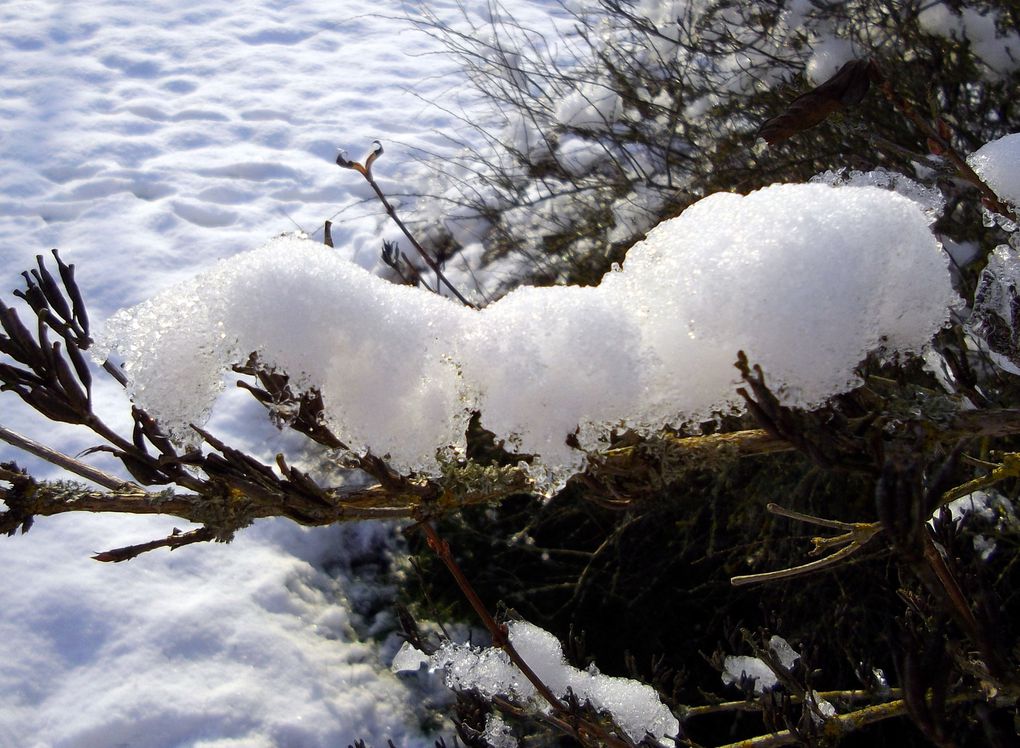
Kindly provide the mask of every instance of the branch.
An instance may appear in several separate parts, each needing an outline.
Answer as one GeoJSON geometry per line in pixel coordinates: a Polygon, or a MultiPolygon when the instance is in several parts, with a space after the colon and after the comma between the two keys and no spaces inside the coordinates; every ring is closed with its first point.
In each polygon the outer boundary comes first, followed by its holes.
{"type": "Polygon", "coordinates": [[[375,160],[384,153],[383,148],[379,141],[375,141],[373,150],[366,160],[364,165],[347,159],[344,153],[338,155],[336,162],[341,167],[354,170],[361,174],[373,190],[391,219],[398,227],[442,284],[446,286],[455,297],[467,307],[476,308],[452,284],[445,276],[437,263],[417,240],[399,217],[372,175],[371,169],[375,160]]]}
{"type": "MultiPolygon", "coordinates": [[[[847,714],[835,715],[828,718],[822,728],[822,733],[834,740],[843,735],[879,721],[908,714],[907,702],[903,699],[865,707],[847,714]]],[[[794,731],[784,730],[779,732],[747,739],[724,745],[718,748],[774,748],[781,746],[803,743],[803,737],[794,731]]],[[[964,694],[948,699],[947,703],[956,704],[979,700],[979,696],[971,694],[964,694]]]]}
{"type": "MultiPolygon", "coordinates": [[[[310,488],[292,472],[287,480],[260,471],[256,477],[242,471],[255,469],[240,460],[240,453],[227,449],[228,458],[214,462],[230,463],[230,473],[223,469],[208,483],[195,481],[198,488],[191,493],[176,493],[170,489],[153,493],[4,429],[4,440],[108,488],[106,492],[64,482],[33,482],[30,500],[13,489],[0,489],[0,499],[8,505],[8,512],[0,514],[0,532],[12,532],[25,518],[79,511],[132,514],[165,514],[217,528],[228,534],[258,518],[284,516],[311,527],[348,521],[414,519],[422,510],[433,516],[471,505],[497,503],[513,495],[532,492],[533,486],[526,473],[516,466],[483,466],[472,463],[452,468],[440,481],[411,480],[372,469],[380,485],[356,489],[321,489],[323,500],[310,501],[310,488]]],[[[658,438],[673,454],[699,456],[715,451],[740,457],[776,453],[796,449],[790,442],[760,429],[685,438],[665,434],[658,438]]],[[[963,437],[998,436],[1020,433],[1020,409],[987,412],[969,411],[957,415],[944,430],[933,433],[932,438],[941,442],[953,442],[963,437]]],[[[641,444],[611,449],[593,457],[587,476],[626,470],[638,456],[641,444]]],[[[365,467],[380,461],[367,455],[365,467]]]]}
{"type": "Polygon", "coordinates": [[[172,550],[182,546],[197,542],[203,542],[215,539],[215,533],[209,528],[205,527],[183,534],[175,528],[172,534],[165,539],[114,549],[94,555],[92,559],[104,562],[120,562],[128,560],[148,551],[162,547],[166,547],[172,550]]]}
{"type": "Polygon", "coordinates": [[[85,478],[113,491],[118,491],[134,484],[95,468],[10,430],[0,424],[0,439],[18,448],[77,475],[85,478]]]}
{"type": "Polygon", "coordinates": [[[550,689],[526,662],[510,641],[505,627],[496,622],[454,559],[449,544],[441,538],[428,521],[422,521],[419,525],[427,537],[428,545],[444,564],[455,580],[457,585],[491,635],[494,644],[506,653],[511,661],[521,672],[561,719],[561,728],[585,745],[590,745],[589,738],[595,740],[597,745],[604,745],[613,748],[628,748],[629,743],[609,733],[600,725],[573,713],[550,689]]]}
{"type": "Polygon", "coordinates": [[[731,578],[731,585],[736,586],[786,579],[811,573],[836,564],[848,558],[859,550],[883,530],[880,523],[849,523],[816,517],[784,508],[771,502],[767,507],[768,512],[806,523],[845,531],[841,535],[830,537],[816,537],[812,539],[813,548],[808,555],[817,555],[833,547],[843,546],[828,556],[797,566],[769,572],[735,576],[731,578]]]}

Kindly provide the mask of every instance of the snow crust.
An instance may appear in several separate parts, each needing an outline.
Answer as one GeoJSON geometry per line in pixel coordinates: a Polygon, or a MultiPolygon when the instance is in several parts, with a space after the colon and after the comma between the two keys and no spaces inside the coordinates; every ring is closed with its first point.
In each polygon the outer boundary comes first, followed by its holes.
{"type": "Polygon", "coordinates": [[[477,314],[440,297],[381,281],[319,244],[294,237],[282,237],[111,320],[106,332],[124,358],[136,401],[165,423],[179,439],[188,440],[188,424],[205,421],[229,365],[256,351],[264,363],[291,373],[300,387],[321,387],[329,424],[353,450],[388,454],[398,469],[435,471],[437,450],[461,447],[468,411],[479,408],[485,425],[559,474],[580,468],[584,457],[564,441],[579,426],[582,446],[593,448],[606,427],[625,422],[644,429],[708,416],[712,411],[734,405],[732,362],[737,349],[746,350],[786,391],[792,405],[814,405],[854,384],[853,367],[885,337],[893,350],[918,350],[944,321],[953,298],[943,258],[916,204],[876,190],[779,184],[748,196],[715,194],[660,227],[631,250],[622,272],[609,274],[600,288],[521,288],[477,314]]]}
{"type": "Polygon", "coordinates": [[[870,351],[917,353],[943,324],[958,300],[951,287],[946,257],[929,228],[928,206],[875,185],[776,185],[745,195],[713,194],[657,227],[629,251],[622,269],[608,273],[599,287],[520,288],[478,312],[421,290],[389,284],[316,242],[294,236],[280,237],[110,319],[103,338],[123,360],[135,402],[156,416],[179,440],[190,440],[189,426],[208,417],[229,367],[256,352],[264,364],[289,373],[299,387],[321,389],[328,424],[352,450],[387,456],[398,470],[437,474],[444,455],[463,450],[465,425],[472,411],[481,411],[482,423],[519,452],[538,456],[531,469],[540,486],[552,491],[585,465],[585,450],[597,450],[611,430],[624,425],[648,432],[669,424],[694,423],[739,406],[733,364],[739,349],[764,368],[770,382],[791,406],[812,407],[858,383],[854,368],[870,351]]]}
{"type": "MultiPolygon", "coordinates": [[[[580,670],[567,664],[560,642],[550,633],[526,621],[515,621],[508,624],[508,634],[511,644],[537,676],[557,697],[565,697],[570,690],[582,703],[587,702],[596,710],[610,714],[614,722],[636,743],[649,734],[663,742],[679,733],[679,722],[661,701],[653,688],[629,679],[604,675],[595,668],[580,670]]],[[[531,683],[501,649],[476,647],[448,642],[427,659],[430,671],[442,670],[448,687],[455,690],[474,690],[487,699],[498,694],[546,712],[549,708],[531,683]]],[[[417,651],[406,642],[393,665],[395,671],[416,670],[419,665],[417,651]]]]}

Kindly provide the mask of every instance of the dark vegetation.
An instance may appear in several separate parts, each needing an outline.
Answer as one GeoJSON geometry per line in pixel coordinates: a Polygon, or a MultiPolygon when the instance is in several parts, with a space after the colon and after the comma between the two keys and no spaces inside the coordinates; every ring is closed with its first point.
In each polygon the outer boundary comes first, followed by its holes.
{"type": "MultiPolygon", "coordinates": [[[[932,443],[918,433],[868,442],[853,431],[869,418],[921,401],[934,410],[942,388],[918,366],[882,367],[873,362],[862,367],[874,382],[797,425],[812,431],[801,453],[663,460],[653,447],[625,472],[572,483],[546,505],[525,496],[445,517],[438,525],[481,594],[569,641],[576,666],[595,661],[600,669],[653,683],[681,715],[685,706],[735,698],[718,677],[722,654],[749,654],[774,632],[789,639],[809,663],[796,673],[801,688],[875,689],[874,668],[908,692],[908,718],[881,722],[842,739],[845,745],[1017,745],[1014,696],[995,707],[938,703],[976,676],[961,654],[972,649],[942,585],[925,569],[922,519],[934,512],[939,493],[985,472],[972,462],[1016,449],[1014,438],[932,443]],[[731,576],[799,566],[820,529],[767,512],[770,501],[815,516],[854,522],[885,522],[886,536],[840,564],[808,576],[735,588],[731,576]],[[854,446],[819,455],[848,438],[854,446]]],[[[789,3],[711,3],[706,11],[679,17],[674,28],[643,17],[631,3],[602,0],[574,41],[586,63],[580,72],[564,70],[538,38],[506,21],[491,36],[462,34],[431,25],[464,60],[500,122],[520,114],[554,147],[525,153],[494,128],[485,132],[500,160],[475,150],[465,154],[473,174],[488,178],[506,199],[501,205],[475,184],[458,195],[491,221],[485,245],[494,260],[502,252],[536,253],[530,282],[595,283],[643,231],[613,242],[610,203],[642,188],[650,195],[648,227],[716,190],[746,192],[776,182],[805,181],[826,170],[886,168],[940,189],[948,204],[935,229],[949,241],[977,244],[957,269],[960,293],[971,301],[985,257],[1006,236],[981,224],[983,191],[959,173],[954,157],[1020,128],[1018,73],[992,78],[968,43],[927,34],[918,22],[919,2],[810,3],[809,16],[852,44],[857,59],[827,84],[811,90],[802,73],[813,50],[808,35],[779,29],[789,3]],[[580,79],[606,82],[624,101],[618,117],[579,128],[556,120],[556,95],[580,79]],[[560,195],[583,206],[559,211],[538,237],[533,223],[515,223],[519,204],[560,195]],[[605,155],[581,175],[557,158],[554,144],[569,136],[600,144],[605,155]],[[742,51],[750,60],[739,73],[718,68],[742,51]],[[685,116],[685,108],[707,96],[713,103],[698,117],[685,116]],[[635,151],[645,156],[642,169],[625,160],[635,151]]],[[[941,515],[931,533],[966,597],[1004,671],[1015,673],[1018,648],[1017,526],[1001,524],[992,533],[1001,545],[986,561],[974,550],[973,534],[991,531],[986,520],[961,525],[941,515]]],[[[800,705],[762,698],[764,716],[733,709],[688,719],[686,738],[698,745],[719,745],[803,722],[800,705]]],[[[983,408],[1015,404],[1016,383],[965,343],[958,325],[941,336],[937,345],[960,374],[957,397],[979,388],[983,408]]],[[[461,592],[421,546],[422,584],[432,604],[457,605],[461,592]]],[[[960,3],[968,9],[998,13],[1004,30],[1018,29],[1018,9],[1002,3],[960,3]]],[[[718,427],[724,431],[763,425],[750,416],[718,427]]],[[[799,741],[825,745],[834,739],[801,734],[799,741]]],[[[1012,501],[1017,494],[1014,480],[998,485],[1012,501]]],[[[420,592],[408,591],[427,617],[420,592]]]]}

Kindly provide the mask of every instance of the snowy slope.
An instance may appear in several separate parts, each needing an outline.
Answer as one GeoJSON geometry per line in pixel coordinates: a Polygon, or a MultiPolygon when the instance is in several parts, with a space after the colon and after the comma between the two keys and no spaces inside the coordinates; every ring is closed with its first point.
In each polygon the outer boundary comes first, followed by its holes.
{"type": "MultiPolygon", "coordinates": [[[[388,151],[375,170],[386,190],[397,194],[418,169],[411,149],[442,150],[457,131],[456,119],[425,102],[456,106],[457,72],[402,16],[421,11],[398,0],[319,1],[99,0],[90,4],[53,0],[0,4],[0,284],[8,295],[37,254],[56,246],[73,263],[95,320],[142,300],[217,261],[299,227],[319,238],[323,221],[332,218],[337,248],[371,268],[380,245],[381,212],[354,174],[334,166],[338,146],[358,157],[380,138],[388,151]]],[[[263,522],[232,544],[153,553],[119,566],[89,561],[90,553],[164,536],[177,524],[171,519],[79,516],[40,519],[27,537],[0,538],[0,565],[8,582],[0,591],[0,629],[5,653],[0,671],[0,746],[342,746],[360,737],[376,743],[432,745],[418,730],[413,696],[388,671],[377,648],[354,629],[372,624],[352,612],[349,598],[370,595],[343,564],[392,539],[382,528],[301,530],[286,522],[263,522]],[[332,575],[322,570],[326,558],[341,561],[332,575]]],[[[87,434],[36,419],[11,395],[0,396],[0,423],[74,454],[96,442],[87,434]]],[[[270,455],[277,447],[272,431],[252,427],[254,410],[241,403],[210,426],[223,439],[270,455]]],[[[514,0],[512,10],[537,28],[548,28],[555,2],[514,0]]],[[[121,394],[110,386],[97,392],[103,414],[114,427],[125,424],[121,394]]],[[[461,11],[447,0],[427,3],[430,10],[455,22],[461,11]]],[[[4,444],[0,458],[49,471],[4,444]]]]}

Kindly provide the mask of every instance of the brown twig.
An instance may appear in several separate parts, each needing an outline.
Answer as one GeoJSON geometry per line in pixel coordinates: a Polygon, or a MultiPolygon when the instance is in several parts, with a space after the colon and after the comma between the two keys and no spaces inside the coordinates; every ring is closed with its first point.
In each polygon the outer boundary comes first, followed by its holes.
{"type": "MultiPolygon", "coordinates": [[[[202,524],[209,522],[208,504],[222,501],[221,489],[196,480],[191,494],[174,494],[170,492],[146,492],[133,483],[105,473],[41,445],[34,451],[23,436],[3,439],[105,487],[108,491],[70,490],[65,486],[40,482],[34,492],[32,515],[47,516],[76,511],[137,514],[167,514],[202,524]]],[[[504,481],[483,489],[454,494],[435,490],[442,487],[431,483],[419,484],[397,479],[370,460],[363,465],[388,484],[350,490],[325,490],[331,506],[318,506],[316,516],[294,520],[307,525],[322,525],[364,519],[411,519],[427,502],[431,511],[451,511],[469,505],[497,503],[512,495],[529,492],[531,483],[523,472],[509,469],[504,481]]],[[[725,434],[689,437],[663,436],[663,440],[679,454],[717,448],[731,450],[742,456],[769,454],[793,449],[793,445],[762,430],[749,430],[725,434]]],[[[998,436],[1020,433],[1020,410],[1004,410],[987,413],[977,411],[958,414],[945,430],[932,436],[940,441],[953,441],[964,436],[998,436]]],[[[289,489],[281,489],[274,497],[249,510],[251,518],[286,516],[289,489]]],[[[637,446],[608,450],[600,464],[593,465],[592,470],[625,468],[635,456],[637,446]]],[[[234,488],[235,502],[243,499],[243,491],[234,488]]],[[[13,433],[6,430],[0,434],[7,437],[13,433]]]]}
{"type": "Polygon", "coordinates": [[[145,543],[118,548],[93,555],[92,558],[97,561],[117,563],[131,559],[143,553],[160,548],[165,547],[172,551],[179,547],[193,543],[210,541],[215,538],[215,532],[209,528],[204,527],[183,534],[176,530],[166,538],[145,543]]]}
{"type": "Polygon", "coordinates": [[[374,161],[385,152],[380,142],[375,140],[373,150],[366,160],[364,165],[347,159],[344,153],[338,155],[336,162],[339,166],[356,171],[362,175],[373,190],[390,218],[398,227],[428,266],[435,273],[437,278],[460,302],[469,307],[476,308],[453,285],[442,272],[438,264],[418,241],[399,217],[372,175],[371,169],[374,161]]]}
{"type": "Polygon", "coordinates": [[[113,491],[119,491],[134,486],[138,491],[143,489],[128,481],[100,470],[15,432],[0,424],[0,440],[38,457],[50,463],[113,491]]]}
{"type": "Polygon", "coordinates": [[[948,137],[948,127],[945,133],[934,127],[918,114],[914,108],[894,90],[891,82],[882,73],[875,64],[872,73],[886,99],[905,117],[919,129],[929,142],[937,147],[937,151],[951,162],[961,178],[975,187],[981,192],[984,204],[991,210],[1004,216],[1017,216],[1015,209],[1004,203],[990,186],[970,167],[965,158],[953,145],[948,137]]]}

